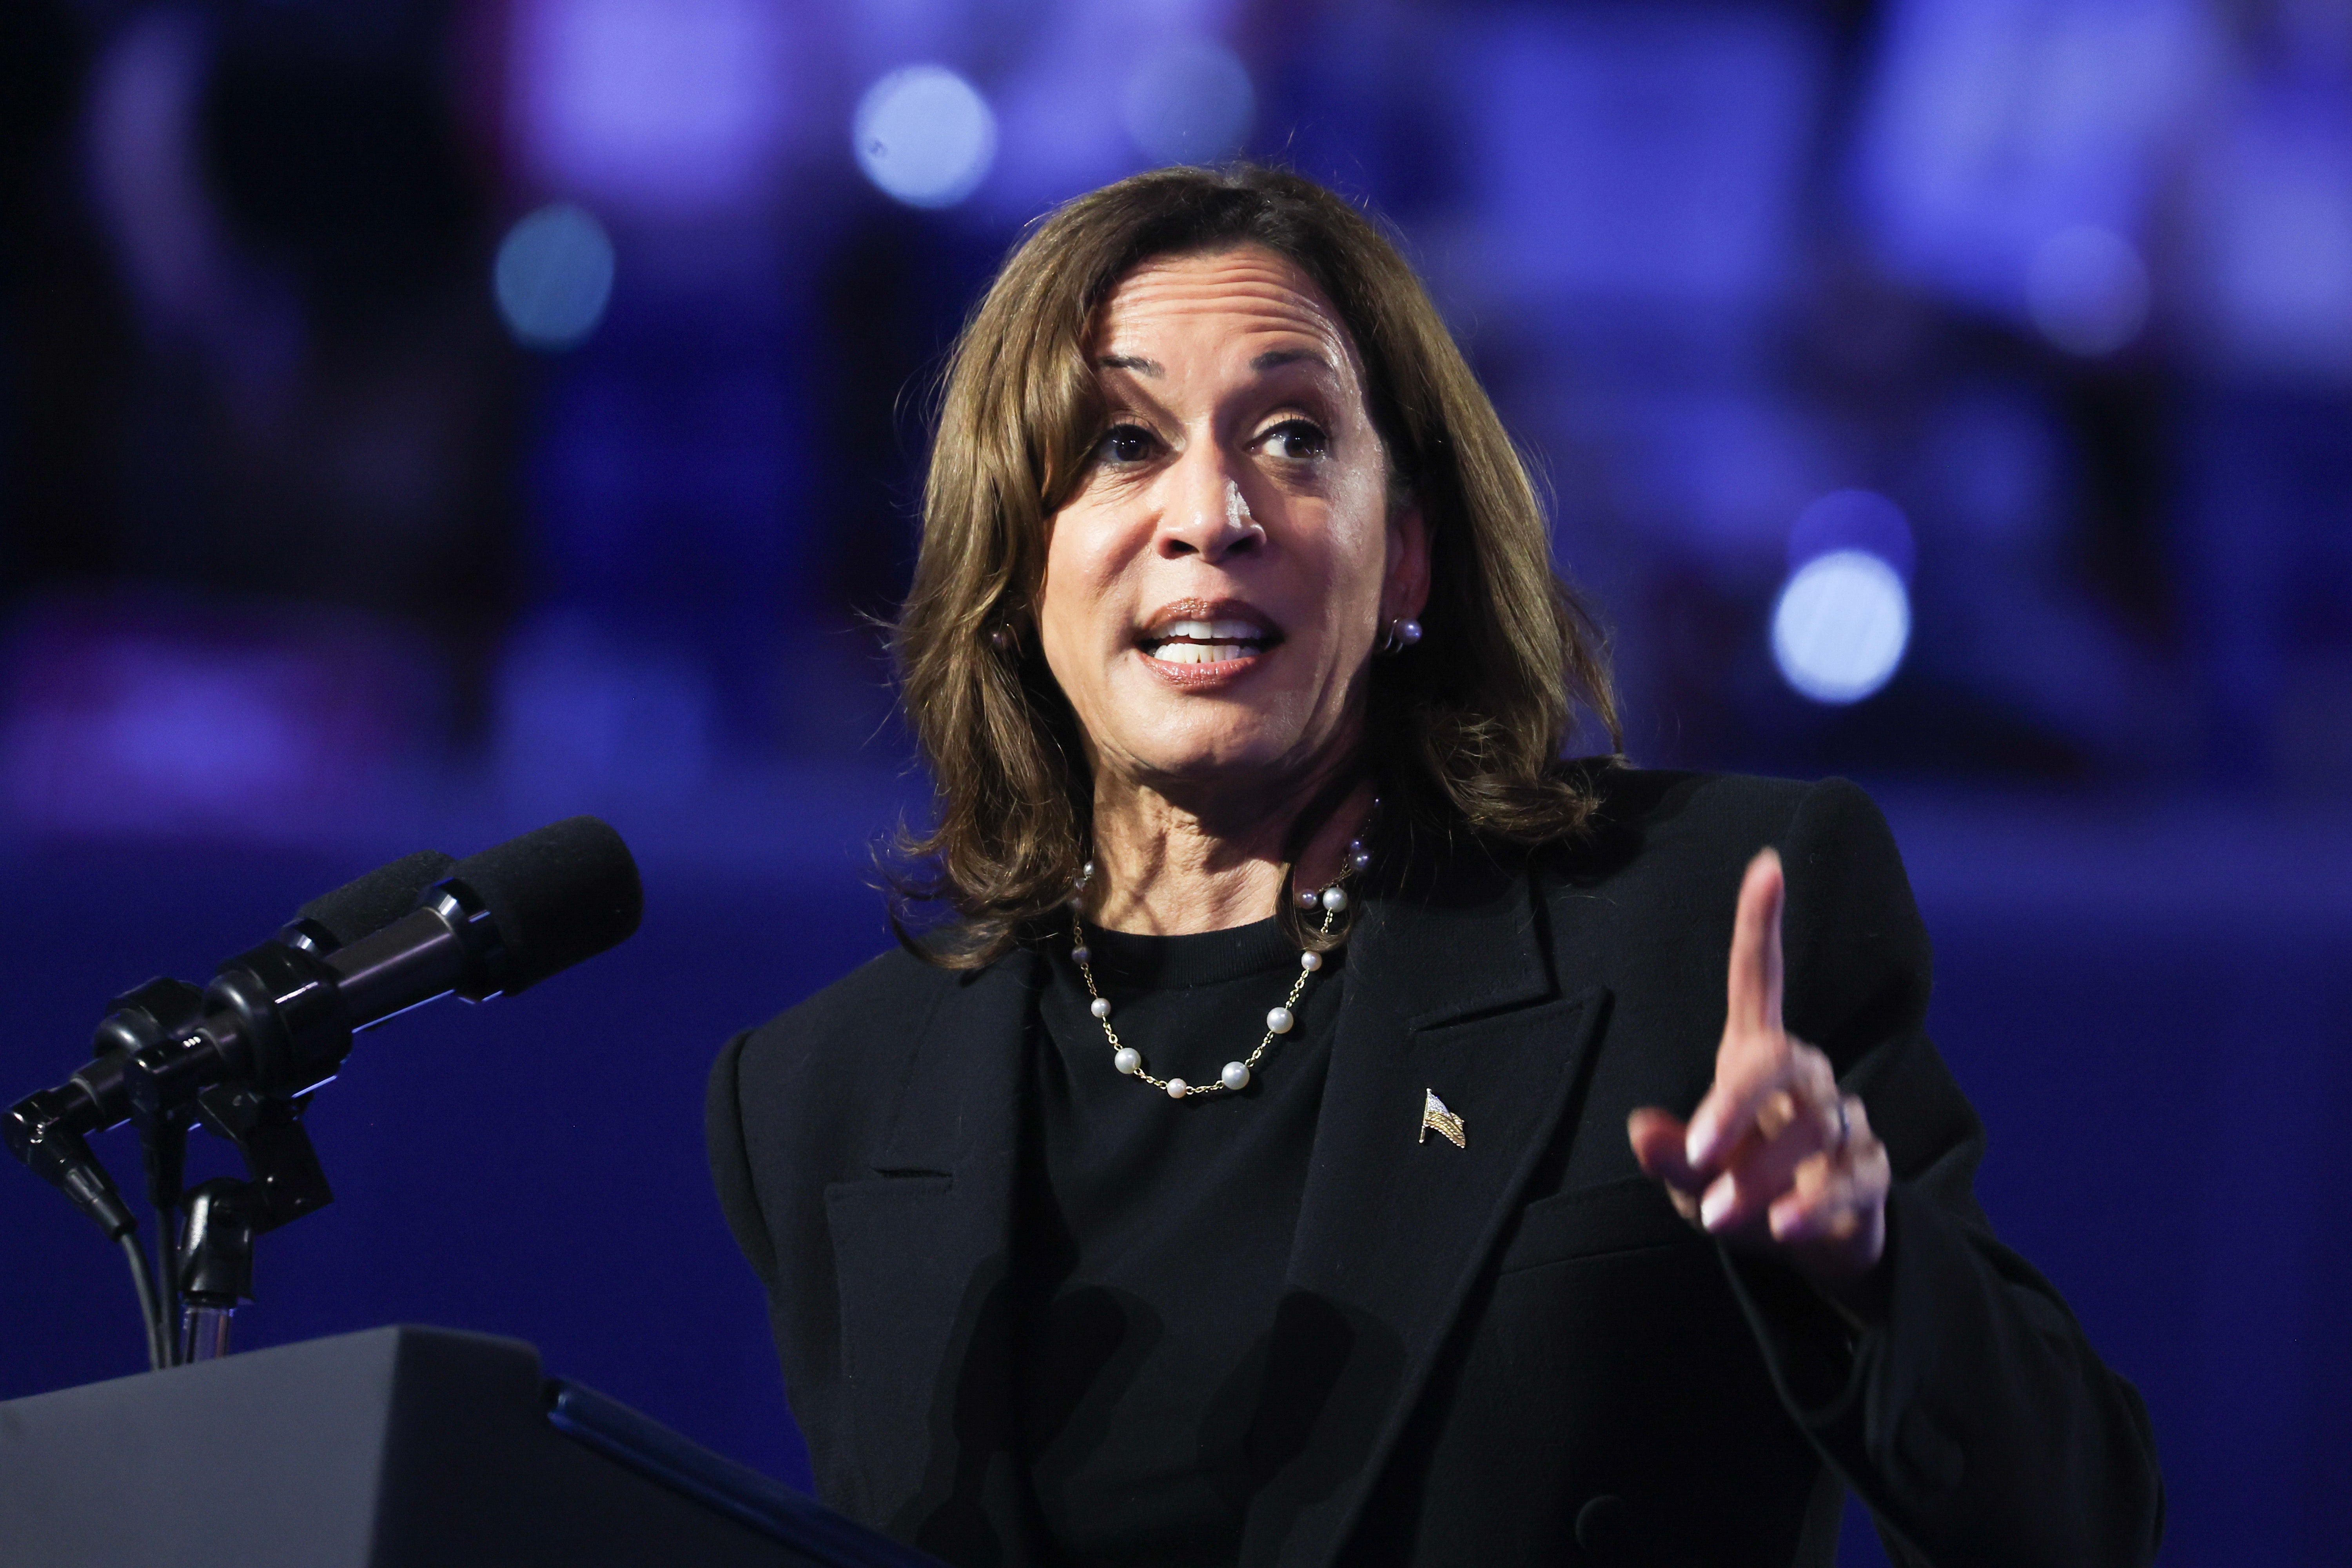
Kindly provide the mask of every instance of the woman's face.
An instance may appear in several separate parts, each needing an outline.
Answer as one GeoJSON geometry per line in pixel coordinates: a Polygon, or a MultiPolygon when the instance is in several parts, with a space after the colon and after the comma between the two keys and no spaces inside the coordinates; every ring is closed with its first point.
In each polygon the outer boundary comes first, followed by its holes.
{"type": "Polygon", "coordinates": [[[1427,594],[1427,536],[1417,510],[1391,501],[1386,455],[1368,415],[1361,366],[1348,335],[1313,282],[1288,259],[1256,247],[1148,261],[1119,284],[1102,314],[1092,350],[1108,416],[1076,495],[1052,518],[1039,618],[1044,657],[1083,727],[1097,777],[1171,791],[1302,781],[1357,741],[1370,655],[1391,620],[1419,615],[1427,594]]]}

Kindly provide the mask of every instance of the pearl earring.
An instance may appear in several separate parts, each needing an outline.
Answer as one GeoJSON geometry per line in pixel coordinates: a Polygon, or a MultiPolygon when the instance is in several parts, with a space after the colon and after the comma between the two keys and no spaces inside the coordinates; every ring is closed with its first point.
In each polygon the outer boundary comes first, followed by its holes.
{"type": "Polygon", "coordinates": [[[1001,626],[992,629],[989,635],[989,639],[992,647],[1001,652],[1009,650],[1012,645],[1012,637],[1007,628],[1001,626]]]}
{"type": "Polygon", "coordinates": [[[1416,620],[1407,617],[1391,620],[1382,648],[1384,652],[1399,652],[1418,643],[1423,638],[1423,629],[1416,620]]]}

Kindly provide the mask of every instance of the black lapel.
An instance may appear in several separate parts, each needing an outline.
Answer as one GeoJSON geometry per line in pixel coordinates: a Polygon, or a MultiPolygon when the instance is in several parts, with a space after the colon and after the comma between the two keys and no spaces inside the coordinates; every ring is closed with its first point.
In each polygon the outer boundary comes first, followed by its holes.
{"type": "Polygon", "coordinates": [[[1483,866],[1445,873],[1420,899],[1372,899],[1349,947],[1348,979],[1286,1287],[1273,1336],[1259,1428],[1252,1434],[1251,1469],[1265,1481],[1253,1501],[1241,1560],[1247,1565],[1325,1568],[1339,1550],[1426,1380],[1446,1333],[1556,1128],[1606,996],[1597,986],[1564,995],[1551,967],[1549,936],[1529,876],[1483,866]],[[1431,1090],[1461,1120],[1466,1148],[1420,1128],[1431,1090]]]}
{"type": "Polygon", "coordinates": [[[1034,1561],[1013,1436],[1010,1253],[1025,1028],[1037,973],[1034,959],[1019,953],[950,988],[925,1024],[889,1133],[874,1155],[871,1178],[832,1184],[825,1194],[840,1283],[844,1359],[866,1518],[940,1554],[968,1564],[1034,1561]]]}

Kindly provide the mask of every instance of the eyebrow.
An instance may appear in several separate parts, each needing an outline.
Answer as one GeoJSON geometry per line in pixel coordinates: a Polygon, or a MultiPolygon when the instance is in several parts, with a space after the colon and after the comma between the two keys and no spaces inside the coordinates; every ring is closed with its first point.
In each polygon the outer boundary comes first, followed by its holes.
{"type": "Polygon", "coordinates": [[[1251,363],[1253,370],[1264,372],[1296,363],[1309,363],[1328,371],[1331,367],[1328,362],[1320,354],[1311,350],[1302,348],[1269,351],[1255,357],[1251,363]]]}
{"type": "MultiPolygon", "coordinates": [[[[1255,357],[1251,363],[1253,371],[1264,372],[1297,363],[1308,363],[1328,371],[1332,368],[1325,357],[1311,349],[1271,350],[1255,357]]],[[[1164,375],[1164,367],[1157,362],[1133,355],[1105,355],[1096,361],[1097,369],[1126,371],[1154,378],[1164,375]]]]}

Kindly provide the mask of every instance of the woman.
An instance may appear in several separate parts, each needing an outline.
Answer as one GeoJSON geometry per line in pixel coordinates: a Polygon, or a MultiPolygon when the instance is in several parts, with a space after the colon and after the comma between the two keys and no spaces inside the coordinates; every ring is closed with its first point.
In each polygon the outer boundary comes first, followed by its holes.
{"type": "Polygon", "coordinates": [[[1858,1489],[1906,1562],[2139,1563],[2154,1555],[2162,1495],[2143,1407],[2094,1354],[2054,1290],[1993,1238],[1969,1193],[1982,1131],[1923,1034],[1928,950],[1884,821],[1856,789],[1558,763],[1579,705],[1615,732],[1592,633],[1550,568],[1545,524],[1521,464],[1411,270],[1360,215],[1286,173],[1161,170],[1099,191],[1055,213],[1011,257],[950,363],[914,590],[897,631],[903,694],[939,788],[937,830],[908,848],[951,919],[727,1047],[711,1079],[710,1151],[723,1206],[767,1292],[788,1387],[828,1501],[956,1563],[1831,1563],[1843,1489],[1858,1489]]]}

